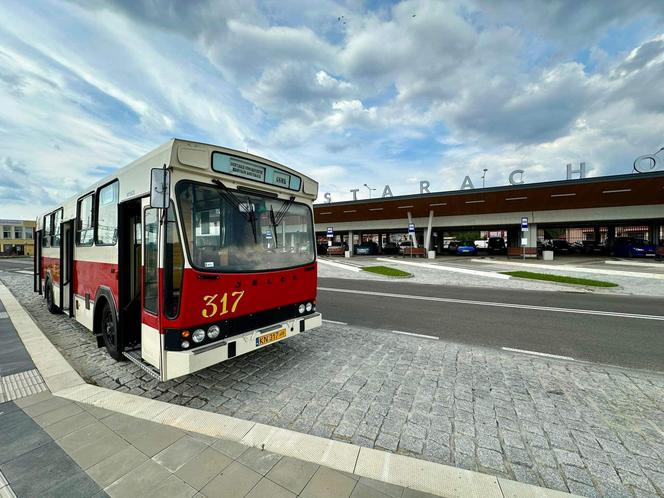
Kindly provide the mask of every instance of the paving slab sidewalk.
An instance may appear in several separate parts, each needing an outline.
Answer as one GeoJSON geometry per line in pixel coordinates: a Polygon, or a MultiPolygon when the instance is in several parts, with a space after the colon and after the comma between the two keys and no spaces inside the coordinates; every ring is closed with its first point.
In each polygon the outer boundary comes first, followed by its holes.
{"type": "Polygon", "coordinates": [[[13,448],[2,455],[0,492],[8,496],[141,496],[268,496],[339,497],[384,496],[426,497],[422,490],[438,490],[439,496],[555,496],[560,493],[468,471],[315,437],[218,415],[211,416],[190,408],[176,407],[177,416],[166,416],[171,409],[168,404],[83,384],[74,370],[67,371],[59,360],[64,361],[4,286],[0,286],[0,299],[11,301],[15,324],[20,324],[19,331],[35,364],[42,368],[46,382],[55,391],[56,397],[46,391],[0,405],[0,426],[7,444],[0,447],[13,448]],[[249,429],[229,438],[211,437],[215,432],[228,430],[248,424],[249,429]],[[191,427],[201,417],[208,423],[198,431],[184,431],[181,427],[191,427]],[[167,423],[156,423],[147,419],[171,421],[167,423]],[[319,463],[330,460],[332,467],[319,463]]]}

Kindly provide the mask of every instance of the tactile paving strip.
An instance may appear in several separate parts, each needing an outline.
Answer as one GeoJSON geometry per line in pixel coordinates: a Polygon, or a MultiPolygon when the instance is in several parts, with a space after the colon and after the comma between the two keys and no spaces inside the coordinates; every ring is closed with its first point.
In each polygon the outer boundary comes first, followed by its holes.
{"type": "Polygon", "coordinates": [[[37,369],[27,371],[2,377],[0,377],[0,402],[10,401],[32,395],[47,390],[46,384],[37,369]]]}
{"type": "Polygon", "coordinates": [[[7,480],[4,476],[0,470],[0,498],[16,498],[16,495],[14,493],[7,480]]]}

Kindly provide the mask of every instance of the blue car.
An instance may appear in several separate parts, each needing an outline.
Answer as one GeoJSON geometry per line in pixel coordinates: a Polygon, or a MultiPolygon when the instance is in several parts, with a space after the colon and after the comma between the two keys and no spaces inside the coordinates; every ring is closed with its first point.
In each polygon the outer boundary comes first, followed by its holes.
{"type": "Polygon", "coordinates": [[[643,239],[623,237],[617,237],[615,240],[611,248],[612,255],[618,257],[655,257],[656,246],[643,239]]]}
{"type": "Polygon", "coordinates": [[[461,241],[456,248],[456,255],[477,255],[477,248],[474,241],[469,240],[461,241]]]}

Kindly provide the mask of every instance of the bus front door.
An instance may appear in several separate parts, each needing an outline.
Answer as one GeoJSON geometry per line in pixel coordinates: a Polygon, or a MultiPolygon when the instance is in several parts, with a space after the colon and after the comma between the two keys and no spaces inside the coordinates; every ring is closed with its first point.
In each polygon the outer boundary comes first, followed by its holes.
{"type": "Polygon", "coordinates": [[[143,201],[143,232],[142,243],[143,251],[142,284],[142,295],[143,299],[141,321],[141,354],[143,360],[154,367],[161,375],[163,371],[163,351],[162,336],[160,332],[160,314],[161,310],[160,299],[160,244],[161,231],[160,226],[162,214],[162,210],[149,206],[149,199],[143,201]]]}
{"type": "Polygon", "coordinates": [[[61,222],[61,233],[60,256],[61,265],[60,286],[60,309],[64,312],[68,312],[69,316],[74,316],[73,304],[73,286],[72,282],[74,257],[73,253],[74,249],[74,219],[61,222]]]}
{"type": "Polygon", "coordinates": [[[35,230],[33,234],[34,248],[34,253],[33,255],[34,259],[33,263],[34,273],[34,283],[33,281],[34,292],[38,292],[40,296],[42,293],[42,263],[43,265],[42,256],[42,230],[35,230]]]}
{"type": "Polygon", "coordinates": [[[141,284],[142,248],[141,199],[123,202],[119,204],[119,216],[120,222],[119,233],[119,252],[118,256],[119,266],[119,306],[121,337],[123,348],[131,351],[140,344],[141,332],[141,302],[142,288],[141,284]]]}

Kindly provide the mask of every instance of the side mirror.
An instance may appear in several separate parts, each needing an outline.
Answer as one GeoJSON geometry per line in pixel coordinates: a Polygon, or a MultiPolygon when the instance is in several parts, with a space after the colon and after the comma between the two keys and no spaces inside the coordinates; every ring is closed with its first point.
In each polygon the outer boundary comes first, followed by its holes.
{"type": "Polygon", "coordinates": [[[165,168],[155,168],[151,170],[150,193],[150,206],[153,208],[168,208],[170,199],[169,197],[170,185],[170,172],[165,168]]]}

